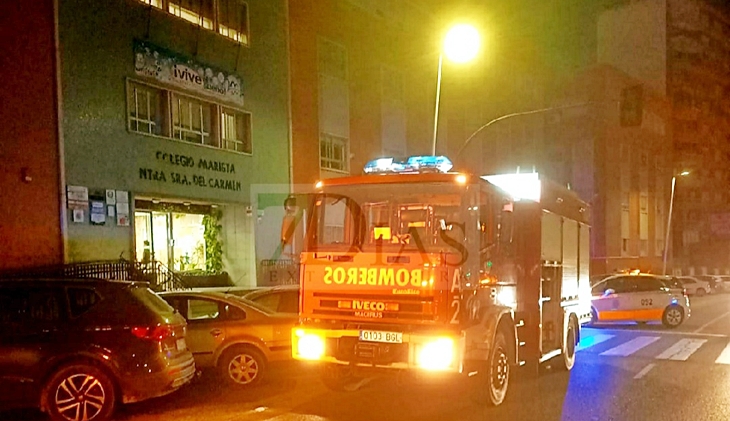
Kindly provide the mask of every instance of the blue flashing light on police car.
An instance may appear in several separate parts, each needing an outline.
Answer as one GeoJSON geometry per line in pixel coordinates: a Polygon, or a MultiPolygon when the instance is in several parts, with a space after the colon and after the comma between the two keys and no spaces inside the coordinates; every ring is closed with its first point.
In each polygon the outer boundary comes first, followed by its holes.
{"type": "Polygon", "coordinates": [[[367,163],[364,168],[365,174],[378,173],[392,173],[415,172],[421,172],[436,171],[445,173],[453,168],[453,164],[446,156],[412,156],[403,161],[397,160],[391,157],[375,159],[367,163]]]}

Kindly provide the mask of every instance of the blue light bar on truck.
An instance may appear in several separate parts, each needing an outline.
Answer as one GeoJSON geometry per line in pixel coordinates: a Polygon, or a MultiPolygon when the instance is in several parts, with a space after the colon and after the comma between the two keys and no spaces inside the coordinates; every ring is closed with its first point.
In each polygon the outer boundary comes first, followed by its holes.
{"type": "Polygon", "coordinates": [[[453,166],[452,162],[445,156],[412,156],[403,161],[391,157],[372,160],[365,165],[364,170],[365,174],[380,173],[393,173],[416,172],[440,172],[447,173],[453,166]]]}

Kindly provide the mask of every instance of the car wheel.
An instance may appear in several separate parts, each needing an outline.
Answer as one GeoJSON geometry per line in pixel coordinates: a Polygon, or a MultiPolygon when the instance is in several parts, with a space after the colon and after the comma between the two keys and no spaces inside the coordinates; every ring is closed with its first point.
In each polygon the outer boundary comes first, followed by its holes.
{"type": "Polygon", "coordinates": [[[570,371],[574,366],[576,358],[578,330],[576,320],[570,318],[562,350],[562,363],[561,367],[567,371],[570,371]]]}
{"type": "Polygon", "coordinates": [[[90,364],[74,364],[62,368],[53,374],[44,387],[42,398],[42,407],[48,414],[50,419],[54,421],[104,421],[109,420],[116,406],[117,393],[114,383],[109,375],[101,369],[90,364]]]}
{"type": "Polygon", "coordinates": [[[700,287],[696,289],[695,294],[699,297],[704,296],[706,292],[705,289],[700,287]]]}
{"type": "Polygon", "coordinates": [[[259,383],[265,374],[266,368],[266,359],[259,351],[250,346],[237,346],[226,351],[219,360],[219,370],[221,375],[229,384],[237,386],[252,386],[259,383]]]}
{"type": "Polygon", "coordinates": [[[674,328],[682,324],[684,317],[684,312],[682,308],[678,306],[668,306],[665,310],[663,314],[662,321],[665,326],[669,328],[674,328]]]}

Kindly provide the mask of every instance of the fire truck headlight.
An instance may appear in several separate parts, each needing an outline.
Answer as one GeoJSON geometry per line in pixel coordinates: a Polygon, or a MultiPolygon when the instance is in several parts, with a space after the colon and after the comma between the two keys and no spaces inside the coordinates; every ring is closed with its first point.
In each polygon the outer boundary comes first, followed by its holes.
{"type": "Polygon", "coordinates": [[[439,338],[437,339],[426,343],[419,349],[417,362],[420,367],[427,370],[433,370],[435,371],[448,369],[453,363],[455,351],[454,349],[455,345],[453,339],[449,338],[439,338]]]}
{"type": "Polygon", "coordinates": [[[302,358],[310,360],[319,360],[325,354],[325,343],[323,338],[315,334],[305,332],[301,330],[297,330],[295,333],[296,339],[296,350],[298,355],[302,358]]]}

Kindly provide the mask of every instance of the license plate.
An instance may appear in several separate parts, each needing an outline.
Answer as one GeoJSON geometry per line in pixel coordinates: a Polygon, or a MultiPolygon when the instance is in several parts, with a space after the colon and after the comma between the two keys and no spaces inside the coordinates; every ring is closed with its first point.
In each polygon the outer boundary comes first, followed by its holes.
{"type": "Polygon", "coordinates": [[[387,343],[402,343],[402,333],[400,332],[373,331],[370,330],[361,330],[359,338],[362,341],[374,342],[387,343]]]}
{"type": "Polygon", "coordinates": [[[186,343],[184,338],[183,338],[176,340],[176,346],[178,351],[182,351],[186,350],[186,343]]]}

